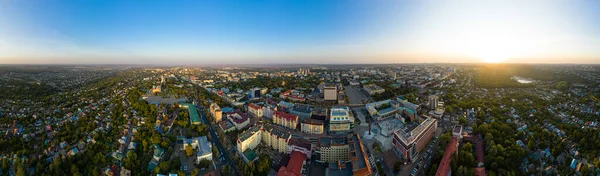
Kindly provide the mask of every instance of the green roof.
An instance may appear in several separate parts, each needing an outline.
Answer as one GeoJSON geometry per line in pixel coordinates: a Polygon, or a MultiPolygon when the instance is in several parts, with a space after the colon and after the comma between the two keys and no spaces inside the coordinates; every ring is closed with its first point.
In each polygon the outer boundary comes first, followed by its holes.
{"type": "Polygon", "coordinates": [[[189,110],[190,122],[192,124],[197,124],[201,123],[200,120],[200,118],[198,112],[193,104],[186,103],[181,105],[185,107],[189,110]]]}
{"type": "Polygon", "coordinates": [[[243,153],[245,156],[249,161],[253,161],[254,159],[258,157],[258,156],[255,151],[251,150],[247,150],[244,152],[243,153]]]}

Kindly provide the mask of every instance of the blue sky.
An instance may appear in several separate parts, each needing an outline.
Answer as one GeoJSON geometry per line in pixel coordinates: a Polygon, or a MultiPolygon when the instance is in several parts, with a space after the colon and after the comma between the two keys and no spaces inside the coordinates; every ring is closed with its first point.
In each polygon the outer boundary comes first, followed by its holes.
{"type": "Polygon", "coordinates": [[[534,62],[560,63],[564,62],[589,63],[600,63],[600,7],[600,1],[484,1],[300,1],[285,1],[281,0],[265,1],[209,1],[187,0],[162,1],[156,0],[143,1],[101,0],[64,1],[52,0],[0,0],[0,63],[74,63],[155,64],[304,63],[391,63],[414,62],[534,62]]]}

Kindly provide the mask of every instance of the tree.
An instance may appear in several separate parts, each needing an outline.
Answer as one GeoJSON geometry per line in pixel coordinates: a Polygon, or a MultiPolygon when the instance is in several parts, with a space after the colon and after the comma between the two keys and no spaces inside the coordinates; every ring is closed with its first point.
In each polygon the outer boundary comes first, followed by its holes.
{"type": "Polygon", "coordinates": [[[399,161],[397,161],[394,165],[394,171],[397,172],[401,170],[402,166],[403,163],[399,161]]]}
{"type": "Polygon", "coordinates": [[[527,145],[530,150],[535,150],[535,143],[533,142],[533,138],[531,141],[530,139],[527,145]]]}
{"type": "Polygon", "coordinates": [[[459,123],[462,125],[466,125],[467,123],[467,119],[464,117],[460,117],[459,119],[459,123]]]}
{"type": "Polygon", "coordinates": [[[192,170],[191,175],[193,176],[197,176],[199,174],[199,170],[196,168],[192,170]]]}
{"type": "Polygon", "coordinates": [[[557,87],[555,88],[562,91],[566,91],[568,87],[568,83],[565,81],[561,81],[557,83],[555,87],[557,87]]]}
{"type": "Polygon", "coordinates": [[[72,175],[75,176],[80,176],[82,175],[79,171],[78,167],[76,165],[72,165],[71,170],[72,175]]]}
{"type": "Polygon", "coordinates": [[[191,145],[186,145],[185,147],[185,151],[187,156],[190,157],[193,155],[193,149],[191,145]]]}

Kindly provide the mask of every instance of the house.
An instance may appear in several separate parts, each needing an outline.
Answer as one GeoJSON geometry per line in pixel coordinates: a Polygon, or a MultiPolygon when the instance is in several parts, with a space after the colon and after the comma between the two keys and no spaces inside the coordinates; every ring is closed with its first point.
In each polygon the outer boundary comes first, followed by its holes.
{"type": "Polygon", "coordinates": [[[153,147],[154,147],[153,154],[153,159],[157,161],[160,161],[165,152],[164,149],[159,146],[160,145],[154,144],[153,147]]]}

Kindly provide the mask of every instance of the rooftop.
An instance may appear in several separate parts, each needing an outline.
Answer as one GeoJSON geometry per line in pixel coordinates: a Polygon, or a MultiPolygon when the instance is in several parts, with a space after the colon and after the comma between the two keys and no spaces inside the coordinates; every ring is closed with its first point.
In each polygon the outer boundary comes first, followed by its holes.
{"type": "Polygon", "coordinates": [[[331,108],[331,116],[348,116],[349,114],[349,108],[346,106],[335,106],[331,108]]]}
{"type": "Polygon", "coordinates": [[[428,118],[412,130],[407,132],[401,129],[394,132],[398,137],[404,144],[409,144],[414,142],[417,138],[419,136],[429,128],[429,127],[437,122],[437,120],[432,118],[428,118]]]}
{"type": "Polygon", "coordinates": [[[276,117],[283,118],[287,120],[296,121],[298,118],[298,116],[287,113],[280,111],[276,111],[275,114],[276,117]]]}
{"type": "Polygon", "coordinates": [[[185,103],[181,105],[189,110],[190,122],[193,123],[201,123],[199,115],[195,105],[189,103],[185,103]]]}
{"type": "Polygon", "coordinates": [[[258,125],[256,125],[241,133],[238,138],[239,141],[244,141],[246,140],[253,135],[260,130],[260,126],[258,125]]]}
{"type": "Polygon", "coordinates": [[[438,169],[436,173],[436,176],[439,175],[448,175],[451,169],[450,168],[450,163],[452,159],[452,156],[457,149],[458,145],[458,139],[457,137],[453,137],[450,143],[447,147],[444,153],[442,160],[439,165],[438,169]]]}
{"type": "Polygon", "coordinates": [[[260,106],[253,103],[251,103],[247,106],[252,109],[258,110],[262,109],[260,106]]]}
{"type": "Polygon", "coordinates": [[[290,154],[291,158],[289,162],[288,162],[287,166],[281,167],[277,175],[278,176],[301,176],[302,167],[306,158],[307,158],[305,154],[297,151],[294,151],[290,154]]]}
{"type": "Polygon", "coordinates": [[[293,111],[305,113],[311,113],[314,108],[314,106],[313,105],[301,104],[295,104],[293,108],[292,109],[293,111]]]}
{"type": "Polygon", "coordinates": [[[351,139],[352,139],[351,151],[352,169],[354,173],[354,175],[369,175],[371,174],[371,170],[367,155],[366,154],[362,141],[360,139],[360,135],[358,134],[354,134],[351,139]]]}
{"type": "Polygon", "coordinates": [[[348,144],[348,141],[346,137],[342,136],[331,136],[329,137],[322,137],[319,139],[319,143],[318,146],[321,147],[326,147],[335,146],[344,145],[348,144]]]}

